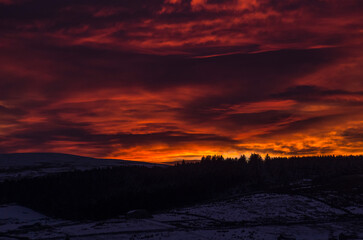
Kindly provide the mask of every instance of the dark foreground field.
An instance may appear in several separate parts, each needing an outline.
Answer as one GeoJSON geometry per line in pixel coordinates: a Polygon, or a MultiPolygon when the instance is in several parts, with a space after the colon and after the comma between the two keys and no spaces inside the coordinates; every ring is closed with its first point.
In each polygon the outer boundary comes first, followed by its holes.
{"type": "Polygon", "coordinates": [[[363,239],[363,156],[341,156],[298,158],[262,158],[254,153],[249,159],[224,159],[218,156],[203,158],[201,162],[167,167],[115,167],[53,174],[40,177],[6,181],[0,184],[1,204],[0,211],[4,213],[0,218],[0,239],[63,239],[68,236],[72,239],[363,239]],[[144,209],[140,216],[126,215],[129,210],[144,209]]]}

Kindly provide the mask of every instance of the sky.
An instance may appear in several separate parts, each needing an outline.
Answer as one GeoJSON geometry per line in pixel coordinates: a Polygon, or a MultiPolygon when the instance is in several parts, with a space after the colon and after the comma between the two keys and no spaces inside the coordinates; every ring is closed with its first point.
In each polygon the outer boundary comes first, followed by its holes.
{"type": "Polygon", "coordinates": [[[104,0],[0,0],[0,153],[27,152],[59,152],[96,157],[161,162],[183,159],[199,159],[202,155],[219,154],[232,157],[253,152],[275,156],[344,154],[363,154],[363,1],[359,0],[175,0],[104,0]]]}

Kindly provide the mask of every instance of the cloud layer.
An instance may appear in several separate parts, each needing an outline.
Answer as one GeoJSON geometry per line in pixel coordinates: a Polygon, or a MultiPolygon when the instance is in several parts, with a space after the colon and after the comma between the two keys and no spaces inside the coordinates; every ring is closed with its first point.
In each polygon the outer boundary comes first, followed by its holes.
{"type": "Polygon", "coordinates": [[[266,0],[163,0],[135,1],[52,0],[8,0],[0,2],[0,152],[52,151],[106,157],[152,161],[162,161],[198,157],[204,154],[221,154],[232,156],[253,151],[278,155],[353,154],[363,153],[362,125],[363,121],[363,71],[362,38],[363,31],[362,0],[321,0],[310,3],[302,0],[288,1],[266,0]]]}

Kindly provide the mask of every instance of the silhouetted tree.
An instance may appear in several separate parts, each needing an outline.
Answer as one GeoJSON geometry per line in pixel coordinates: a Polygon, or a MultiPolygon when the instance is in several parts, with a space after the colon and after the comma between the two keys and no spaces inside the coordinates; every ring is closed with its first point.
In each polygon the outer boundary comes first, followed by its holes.
{"type": "Polygon", "coordinates": [[[247,164],[247,159],[245,155],[241,155],[238,160],[238,163],[244,166],[248,165],[247,164]]]}

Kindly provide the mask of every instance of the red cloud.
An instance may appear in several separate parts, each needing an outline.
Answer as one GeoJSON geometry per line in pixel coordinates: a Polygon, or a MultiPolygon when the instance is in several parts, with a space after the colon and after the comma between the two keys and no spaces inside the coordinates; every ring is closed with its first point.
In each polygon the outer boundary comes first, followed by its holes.
{"type": "Polygon", "coordinates": [[[88,3],[81,1],[40,1],[1,1],[0,74],[0,152],[54,151],[96,156],[155,161],[173,160],[180,158],[195,158],[205,154],[224,154],[231,156],[252,151],[277,155],[338,154],[361,153],[363,142],[361,135],[363,97],[362,68],[362,1],[319,0],[312,4],[302,0],[296,1],[253,0],[249,1],[219,0],[186,1],[182,0],[116,2],[88,3]]]}

